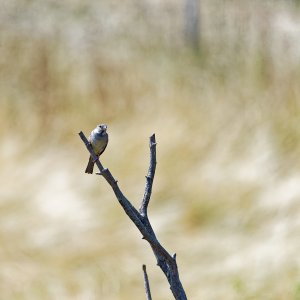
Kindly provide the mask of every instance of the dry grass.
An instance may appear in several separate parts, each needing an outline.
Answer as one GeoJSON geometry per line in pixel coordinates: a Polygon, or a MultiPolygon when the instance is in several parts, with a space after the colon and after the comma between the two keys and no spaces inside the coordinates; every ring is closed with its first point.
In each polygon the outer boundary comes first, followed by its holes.
{"type": "Polygon", "coordinates": [[[170,251],[177,251],[182,280],[190,299],[299,299],[299,241],[300,187],[299,160],[300,154],[299,21],[299,8],[294,1],[226,1],[201,1],[202,31],[200,53],[189,49],[183,38],[182,8],[179,2],[97,1],[88,3],[37,1],[2,1],[0,13],[0,91],[1,173],[0,208],[0,299],[140,299],[144,298],[141,265],[147,263],[154,299],[172,299],[166,280],[157,268],[151,251],[124,215],[104,181],[82,173],[88,156],[76,134],[80,129],[87,133],[99,122],[109,123],[110,142],[102,161],[118,179],[126,195],[137,205],[143,193],[144,177],[148,164],[148,136],[156,131],[158,143],[158,163],[150,212],[158,236],[170,251]]]}

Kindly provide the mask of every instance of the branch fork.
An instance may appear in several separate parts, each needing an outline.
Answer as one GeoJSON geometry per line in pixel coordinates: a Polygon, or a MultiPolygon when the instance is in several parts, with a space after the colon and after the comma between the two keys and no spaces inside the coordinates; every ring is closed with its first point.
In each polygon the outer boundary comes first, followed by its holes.
{"type": "MultiPolygon", "coordinates": [[[[123,194],[118,185],[118,181],[114,178],[109,169],[103,167],[98,156],[95,154],[91,145],[82,131],[79,134],[100,172],[96,174],[103,176],[114,192],[117,199],[125,212],[141,233],[143,239],[147,240],[150,245],[157,260],[157,264],[161,269],[167,278],[173,295],[176,300],[188,300],[180,280],[176,259],[176,254],[170,255],[168,252],[159,242],[152,227],[148,217],[148,207],[152,192],[152,187],[154,179],[157,161],[156,160],[156,143],[155,134],[149,137],[150,161],[148,172],[146,176],[146,182],[144,194],[139,210],[137,210],[123,194]]],[[[147,299],[151,300],[150,288],[145,266],[143,266],[144,277],[147,299]]]]}

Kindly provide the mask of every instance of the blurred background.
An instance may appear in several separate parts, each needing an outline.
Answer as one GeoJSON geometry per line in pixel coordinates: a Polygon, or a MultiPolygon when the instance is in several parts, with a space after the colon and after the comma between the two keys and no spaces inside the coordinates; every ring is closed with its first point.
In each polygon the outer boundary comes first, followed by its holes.
{"type": "Polygon", "coordinates": [[[149,159],[148,137],[155,132],[157,140],[157,168],[149,214],[158,238],[168,251],[177,255],[181,278],[189,299],[300,299],[300,201],[300,2],[295,0],[246,1],[188,0],[123,0],[82,1],[0,0],[0,127],[1,139],[0,162],[1,166],[0,213],[0,299],[145,299],[143,284],[142,263],[147,265],[153,299],[173,299],[167,281],[158,267],[149,246],[121,209],[109,186],[102,178],[84,174],[89,155],[77,133],[82,130],[87,136],[97,123],[108,123],[110,140],[101,162],[113,172],[126,196],[138,207],[143,194],[149,159]]]}

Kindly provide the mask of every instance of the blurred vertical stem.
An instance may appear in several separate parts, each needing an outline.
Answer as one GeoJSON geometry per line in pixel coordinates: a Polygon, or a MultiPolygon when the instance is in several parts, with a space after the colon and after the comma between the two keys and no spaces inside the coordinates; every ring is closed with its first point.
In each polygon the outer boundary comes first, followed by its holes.
{"type": "Polygon", "coordinates": [[[199,29],[200,23],[200,5],[199,0],[185,0],[185,16],[184,14],[185,22],[185,34],[187,43],[195,50],[198,50],[200,45],[200,27],[199,29]]]}

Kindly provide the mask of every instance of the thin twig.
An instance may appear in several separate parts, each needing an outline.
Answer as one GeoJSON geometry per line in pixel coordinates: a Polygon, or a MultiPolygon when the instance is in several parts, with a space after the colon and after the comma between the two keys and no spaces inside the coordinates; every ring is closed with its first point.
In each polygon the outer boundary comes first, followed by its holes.
{"type": "Polygon", "coordinates": [[[151,294],[149,281],[146,269],[146,265],[143,265],[144,281],[144,285],[146,293],[147,299],[148,300],[152,300],[151,294]]]}
{"type": "Polygon", "coordinates": [[[147,210],[151,196],[152,190],[152,186],[153,184],[156,167],[157,162],[156,161],[156,147],[155,134],[154,134],[149,138],[150,140],[149,144],[150,150],[150,163],[147,176],[146,177],[146,183],[144,195],[141,205],[140,210],[141,215],[146,216],[147,214],[147,210]]]}
{"type": "Polygon", "coordinates": [[[79,135],[96,164],[99,169],[100,173],[111,186],[120,204],[123,208],[125,212],[133,222],[142,234],[143,239],[148,241],[152,249],[157,260],[157,264],[165,274],[170,285],[170,288],[176,300],[188,300],[180,280],[176,259],[176,255],[171,256],[168,252],[159,242],[148,218],[147,211],[151,196],[153,180],[154,179],[156,164],[156,142],[154,133],[150,138],[150,164],[147,176],[146,177],[147,180],[143,199],[141,205],[139,212],[124,195],[120,189],[117,182],[109,170],[102,165],[82,131],[79,134],[79,135]]]}

